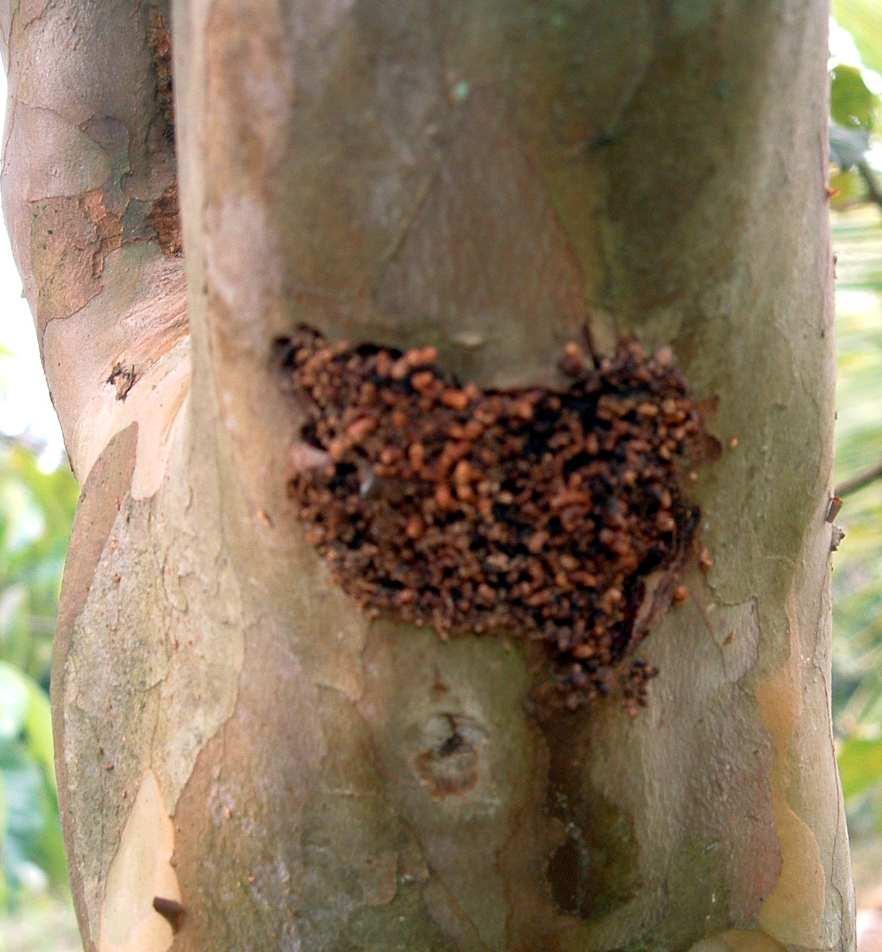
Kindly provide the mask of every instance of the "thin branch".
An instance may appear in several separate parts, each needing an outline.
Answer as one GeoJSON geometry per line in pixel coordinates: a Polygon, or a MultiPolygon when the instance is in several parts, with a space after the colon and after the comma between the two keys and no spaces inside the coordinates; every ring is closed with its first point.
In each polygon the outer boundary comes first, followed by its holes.
{"type": "Polygon", "coordinates": [[[844,481],[837,486],[834,491],[836,496],[843,497],[856,492],[872,482],[878,479],[882,478],[882,461],[873,466],[844,481]]]}
{"type": "Polygon", "coordinates": [[[45,443],[24,434],[11,434],[0,431],[0,444],[5,444],[11,447],[18,447],[34,455],[39,455],[46,448],[45,443]]]}

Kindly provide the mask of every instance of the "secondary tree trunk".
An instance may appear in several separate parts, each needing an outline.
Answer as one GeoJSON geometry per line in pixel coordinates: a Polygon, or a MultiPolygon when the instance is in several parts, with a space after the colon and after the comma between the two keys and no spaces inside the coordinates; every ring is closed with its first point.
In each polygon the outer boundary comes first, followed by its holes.
{"type": "Polygon", "coordinates": [[[186,267],[177,236],[167,7],[130,0],[6,1],[1,26],[11,89],[4,173],[4,205],[72,464],[84,487],[65,579],[53,682],[58,774],[76,905],[87,950],[408,950],[850,950],[854,942],[848,848],[831,736],[828,502],[833,414],[832,271],[826,212],[826,4],[821,0],[469,0],[178,0],[173,9],[178,162],[186,267]],[[438,347],[445,366],[484,387],[554,383],[559,350],[587,321],[601,343],[630,332],[651,347],[670,345],[697,396],[719,404],[708,424],[725,449],[693,488],[713,569],[684,576],[692,599],[657,626],[641,654],[660,668],[646,711],[633,719],[611,702],[539,725],[528,711],[535,659],[520,640],[487,635],[441,641],[433,631],[366,617],[335,587],[295,521],[285,490],[289,448],[301,421],[271,370],[272,343],[304,321],[333,338],[438,347]]]}

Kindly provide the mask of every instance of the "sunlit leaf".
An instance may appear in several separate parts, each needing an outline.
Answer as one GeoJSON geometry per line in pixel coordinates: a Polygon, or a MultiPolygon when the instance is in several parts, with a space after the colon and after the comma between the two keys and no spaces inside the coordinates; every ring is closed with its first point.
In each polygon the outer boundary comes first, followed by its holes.
{"type": "Polygon", "coordinates": [[[835,124],[847,130],[873,131],[879,107],[879,99],[867,86],[859,68],[840,64],[831,71],[831,115],[835,124]]]}
{"type": "Polygon", "coordinates": [[[882,782],[882,740],[867,740],[855,738],[845,742],[840,750],[838,760],[843,789],[846,798],[854,797],[882,782]]]}

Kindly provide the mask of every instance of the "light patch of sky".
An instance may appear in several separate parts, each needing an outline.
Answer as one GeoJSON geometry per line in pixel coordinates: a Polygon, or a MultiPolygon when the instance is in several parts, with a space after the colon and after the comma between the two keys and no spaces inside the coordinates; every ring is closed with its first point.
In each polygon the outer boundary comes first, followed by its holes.
{"type": "MultiPolygon", "coordinates": [[[[58,465],[64,454],[62,438],[56,415],[51,402],[42,369],[34,326],[29,307],[22,295],[20,278],[13,258],[5,225],[0,216],[0,434],[17,437],[39,448],[39,458],[42,469],[50,469],[58,465]]],[[[0,69],[0,126],[5,127],[6,81],[4,73],[0,69]]]]}

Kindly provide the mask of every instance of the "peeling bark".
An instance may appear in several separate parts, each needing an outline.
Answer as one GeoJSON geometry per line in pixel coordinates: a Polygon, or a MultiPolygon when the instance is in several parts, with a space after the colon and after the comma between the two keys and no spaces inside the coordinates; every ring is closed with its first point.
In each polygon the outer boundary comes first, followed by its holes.
{"type": "Polygon", "coordinates": [[[175,6],[130,0],[6,1],[0,26],[11,91],[3,174],[4,207],[72,464],[84,487],[66,574],[53,680],[58,774],[75,899],[86,950],[231,949],[582,952],[589,950],[853,950],[855,941],[848,850],[830,727],[829,501],[833,371],[830,256],[825,208],[826,4],[821,0],[511,2],[175,0],[175,6]],[[271,371],[272,342],[306,322],[334,339],[437,348],[445,367],[485,388],[549,386],[561,347],[587,322],[604,348],[624,333],[673,350],[696,396],[719,403],[710,425],[725,451],[693,487],[713,565],[682,578],[692,598],[655,625],[645,655],[661,672],[641,717],[604,704],[539,724],[526,703],[546,658],[524,639],[465,635],[443,643],[433,631],[361,615],[306,544],[284,490],[289,452],[303,420],[271,371]],[[172,140],[167,24],[172,22],[177,150],[172,140]]]}

